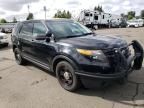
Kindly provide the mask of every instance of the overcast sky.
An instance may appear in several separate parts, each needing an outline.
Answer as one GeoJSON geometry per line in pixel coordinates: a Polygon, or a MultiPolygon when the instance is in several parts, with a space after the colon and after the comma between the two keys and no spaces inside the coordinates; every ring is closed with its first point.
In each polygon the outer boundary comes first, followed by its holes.
{"type": "Polygon", "coordinates": [[[15,16],[18,20],[24,20],[26,17],[28,13],[28,9],[27,6],[29,5],[30,9],[29,7],[30,12],[34,13],[35,20],[36,19],[44,19],[43,5],[47,7],[47,18],[52,17],[57,10],[64,10],[62,9],[68,10],[76,17],[82,9],[93,9],[94,7],[94,6],[98,5],[98,4],[103,6],[104,11],[109,13],[116,14],[127,13],[127,11],[133,10],[137,12],[137,16],[138,14],[139,16],[140,10],[144,9],[144,0],[0,0],[0,18],[5,18],[8,20],[13,20],[11,19],[15,16]]]}

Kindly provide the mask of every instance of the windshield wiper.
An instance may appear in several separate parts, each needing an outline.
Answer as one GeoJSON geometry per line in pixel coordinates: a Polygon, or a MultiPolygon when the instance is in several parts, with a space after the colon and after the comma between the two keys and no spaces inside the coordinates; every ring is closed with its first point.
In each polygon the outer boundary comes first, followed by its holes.
{"type": "Polygon", "coordinates": [[[86,33],[78,35],[71,35],[63,37],[64,38],[70,38],[83,36],[94,34],[93,32],[89,32],[91,33],[86,33]]]}
{"type": "Polygon", "coordinates": [[[83,34],[81,35],[72,35],[66,36],[63,38],[70,38],[83,36],[83,34]]]}
{"type": "Polygon", "coordinates": [[[70,38],[77,37],[77,35],[73,35],[69,36],[64,37],[66,38],[70,38]]]}
{"type": "Polygon", "coordinates": [[[96,34],[92,32],[91,32],[89,33],[85,33],[82,35],[87,35],[96,34]]]}

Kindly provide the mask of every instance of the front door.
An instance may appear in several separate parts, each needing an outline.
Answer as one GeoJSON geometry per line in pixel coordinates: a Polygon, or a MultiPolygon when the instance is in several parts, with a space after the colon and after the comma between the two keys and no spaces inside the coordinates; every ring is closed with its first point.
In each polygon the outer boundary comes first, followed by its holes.
{"type": "MultiPolygon", "coordinates": [[[[33,50],[36,60],[37,60],[41,63],[44,63],[44,65],[48,65],[48,66],[50,65],[50,61],[52,56],[52,52],[56,51],[55,50],[53,46],[54,46],[54,43],[48,42],[47,43],[45,39],[44,39],[35,39],[33,43],[34,47],[33,45],[33,50]]],[[[41,22],[34,22],[33,35],[33,37],[36,37],[34,38],[38,37],[40,38],[42,35],[42,38],[45,36],[46,36],[47,31],[48,31],[45,25],[41,22]]]]}

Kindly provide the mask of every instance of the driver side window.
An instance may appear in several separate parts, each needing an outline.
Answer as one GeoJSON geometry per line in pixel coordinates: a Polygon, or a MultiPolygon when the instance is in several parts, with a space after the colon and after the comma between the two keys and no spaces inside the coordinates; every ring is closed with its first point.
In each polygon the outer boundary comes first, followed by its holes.
{"type": "Polygon", "coordinates": [[[46,27],[40,22],[36,22],[38,23],[34,23],[33,32],[33,36],[37,36],[46,35],[47,30],[46,27]]]}

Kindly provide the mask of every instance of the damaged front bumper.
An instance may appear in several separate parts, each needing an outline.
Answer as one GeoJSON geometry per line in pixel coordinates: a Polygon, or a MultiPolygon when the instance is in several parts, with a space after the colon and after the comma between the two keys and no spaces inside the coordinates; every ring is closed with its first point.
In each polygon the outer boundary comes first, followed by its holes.
{"type": "Polygon", "coordinates": [[[123,48],[119,48],[113,49],[115,53],[117,61],[117,65],[115,65],[113,66],[115,70],[114,71],[116,72],[110,73],[100,73],[90,72],[80,71],[74,72],[78,75],[85,80],[89,79],[88,78],[97,79],[101,79],[105,80],[110,79],[120,79],[128,76],[129,72],[130,73],[134,70],[138,70],[142,67],[143,57],[144,54],[143,49],[139,42],[135,40],[133,42],[132,40],[132,44],[131,42],[127,47],[128,49],[131,45],[133,47],[134,51],[134,55],[130,55],[127,57],[124,53],[122,49],[123,48]],[[87,78],[85,78],[86,76],[87,78]]]}

